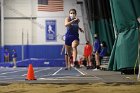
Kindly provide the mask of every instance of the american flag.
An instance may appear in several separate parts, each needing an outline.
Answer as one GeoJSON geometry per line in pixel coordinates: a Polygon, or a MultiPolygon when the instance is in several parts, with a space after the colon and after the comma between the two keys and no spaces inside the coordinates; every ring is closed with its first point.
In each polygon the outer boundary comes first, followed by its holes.
{"type": "Polygon", "coordinates": [[[63,0],[38,0],[38,11],[43,11],[52,12],[63,11],[63,5],[64,7],[63,2],[63,0]]]}

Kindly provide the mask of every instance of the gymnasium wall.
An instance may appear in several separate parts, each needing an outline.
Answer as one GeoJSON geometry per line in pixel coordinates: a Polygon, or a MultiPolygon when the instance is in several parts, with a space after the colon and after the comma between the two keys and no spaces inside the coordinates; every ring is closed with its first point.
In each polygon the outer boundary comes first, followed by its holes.
{"type": "MultiPolygon", "coordinates": [[[[63,39],[62,41],[62,36],[65,34],[66,30],[65,26],[64,25],[64,21],[65,17],[69,16],[69,9],[74,8],[77,10],[77,15],[80,20],[80,22],[79,26],[84,29],[82,15],[81,10],[81,6],[78,4],[77,4],[76,0],[64,0],[64,11],[54,12],[38,11],[37,8],[38,4],[37,0],[4,0],[4,48],[8,48],[10,52],[11,55],[12,53],[12,49],[16,49],[18,56],[17,60],[21,60],[22,58],[26,59],[31,58],[42,58],[51,59],[64,58],[64,54],[62,55],[60,55],[60,53],[62,46],[64,43],[63,39]],[[48,20],[55,20],[56,22],[56,40],[52,41],[47,41],[46,38],[46,23],[44,23],[48,20]]],[[[80,44],[85,44],[85,34],[81,33],[80,34],[80,44]]],[[[83,53],[83,46],[79,46],[78,48],[79,54],[77,55],[82,55],[83,53]]]]}

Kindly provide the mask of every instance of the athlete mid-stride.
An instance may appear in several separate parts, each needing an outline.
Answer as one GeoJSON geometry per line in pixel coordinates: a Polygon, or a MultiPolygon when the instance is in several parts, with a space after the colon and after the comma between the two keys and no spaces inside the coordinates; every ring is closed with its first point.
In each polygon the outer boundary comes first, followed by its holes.
{"type": "Polygon", "coordinates": [[[73,56],[73,60],[76,67],[78,66],[77,55],[77,47],[79,44],[79,29],[81,32],[85,32],[78,26],[80,25],[78,25],[80,21],[76,16],[77,13],[75,9],[70,9],[69,14],[69,16],[65,18],[65,25],[67,29],[67,31],[65,35],[65,47],[68,54],[68,68],[70,69],[71,68],[70,61],[71,56],[73,56]],[[72,50],[72,54],[71,52],[72,50]]]}

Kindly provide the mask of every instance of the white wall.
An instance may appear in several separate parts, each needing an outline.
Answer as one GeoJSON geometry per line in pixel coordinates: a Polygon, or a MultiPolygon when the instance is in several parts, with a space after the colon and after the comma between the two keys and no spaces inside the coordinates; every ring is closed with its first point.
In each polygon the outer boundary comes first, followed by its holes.
{"type": "MultiPolygon", "coordinates": [[[[28,39],[30,45],[31,44],[40,45],[55,45],[64,44],[64,41],[61,40],[61,35],[63,35],[66,33],[66,29],[64,25],[64,20],[68,15],[69,17],[69,11],[71,8],[75,8],[77,11],[77,15],[80,20],[80,22],[79,26],[84,29],[83,23],[81,6],[76,3],[76,0],[64,0],[64,11],[56,12],[45,12],[37,11],[37,0],[4,0],[4,14],[5,18],[9,18],[10,19],[5,19],[4,26],[4,41],[5,45],[21,45],[22,43],[22,31],[24,34],[24,44],[27,44],[27,39],[28,39]],[[56,20],[57,33],[58,37],[57,36],[57,41],[51,42],[47,42],[45,36],[46,35],[45,30],[45,21],[49,19],[56,20]],[[33,20],[29,19],[13,19],[16,17],[22,18],[25,17],[36,17],[38,18],[33,20]],[[28,34],[28,38],[27,37],[27,33],[28,34]]],[[[85,34],[81,33],[79,33],[80,35],[80,43],[85,44],[85,34]]],[[[80,53],[82,54],[83,48],[82,50],[80,49],[84,47],[83,46],[82,44],[81,46],[79,46],[80,53]]]]}
{"type": "Polygon", "coordinates": [[[37,4],[37,0],[4,0],[4,16],[7,17],[30,17],[32,14],[32,16],[36,16],[36,12],[37,8],[36,10],[37,4]]]}
{"type": "MultiPolygon", "coordinates": [[[[26,30],[25,34],[26,34],[28,30],[29,38],[29,43],[32,44],[61,44],[65,43],[61,40],[61,35],[64,35],[66,31],[66,29],[64,25],[64,20],[66,16],[69,16],[69,9],[74,8],[77,10],[77,15],[79,18],[81,22],[80,23],[80,28],[81,26],[84,30],[82,17],[81,10],[81,6],[76,4],[76,0],[64,0],[64,11],[56,12],[45,12],[37,11],[37,0],[4,0],[4,15],[6,18],[21,17],[19,18],[27,17],[29,17],[28,18],[32,16],[35,17],[37,16],[37,21],[35,18],[33,21],[29,19],[5,19],[4,27],[5,37],[5,44],[21,44],[21,40],[17,39],[18,36],[18,39],[22,30],[26,30]],[[46,42],[45,35],[46,35],[45,30],[45,21],[49,19],[51,19],[56,20],[57,34],[58,35],[57,40],[56,42],[46,42]],[[16,35],[17,33],[17,36],[13,36],[16,35]],[[9,38],[6,38],[7,37],[9,38]]],[[[85,43],[85,37],[83,33],[81,34],[80,32],[80,39],[81,43],[85,43]]],[[[23,41],[26,41],[26,38],[24,38],[25,40],[23,41]]]]}
{"type": "Polygon", "coordinates": [[[15,19],[13,20],[5,20],[5,24],[6,24],[4,29],[5,31],[4,35],[5,39],[4,38],[5,42],[5,45],[21,45],[22,43],[22,33],[23,31],[24,44],[27,44],[27,34],[28,32],[28,35],[31,30],[31,22],[29,20],[21,19],[23,20],[15,19]]]}
{"type": "Polygon", "coordinates": [[[37,4],[37,0],[4,0],[4,18],[5,16],[4,25],[4,44],[7,45],[20,45],[22,44],[21,40],[22,42],[22,31],[24,35],[23,38],[24,44],[27,44],[27,32],[28,34],[28,40],[31,45],[34,40],[32,39],[35,38],[35,34],[37,29],[36,30],[36,25],[34,24],[37,24],[30,19],[32,17],[36,17],[37,15],[37,8],[36,10],[37,4]],[[23,19],[26,18],[28,19],[23,19]]]}
{"type": "MultiPolygon", "coordinates": [[[[58,37],[57,38],[57,42],[46,42],[45,37],[45,28],[37,27],[38,28],[37,31],[38,35],[37,33],[37,41],[33,43],[46,44],[61,44],[65,43],[61,40],[61,35],[64,35],[66,32],[66,27],[64,25],[64,21],[67,16],[69,16],[69,11],[71,8],[75,8],[77,11],[77,15],[80,20],[81,21],[79,25],[80,25],[80,27],[84,28],[83,26],[83,22],[82,18],[81,9],[80,5],[78,5],[76,4],[76,0],[64,0],[64,11],[56,12],[38,12],[38,17],[37,22],[45,27],[45,21],[48,20],[56,20],[57,24],[56,23],[57,27],[56,25],[57,29],[57,33],[58,37]]],[[[83,33],[81,34],[80,32],[80,39],[81,43],[85,43],[85,38],[83,37],[85,37],[83,33]]]]}

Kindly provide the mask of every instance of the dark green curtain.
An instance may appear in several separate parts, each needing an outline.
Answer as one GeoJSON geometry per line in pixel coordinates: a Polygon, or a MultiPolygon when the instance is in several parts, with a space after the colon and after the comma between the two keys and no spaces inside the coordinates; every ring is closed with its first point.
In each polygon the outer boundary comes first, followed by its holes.
{"type": "MultiPolygon", "coordinates": [[[[105,41],[107,43],[108,49],[108,51],[109,55],[111,51],[114,43],[115,38],[114,33],[113,25],[111,17],[111,12],[110,7],[109,0],[84,0],[86,7],[87,14],[88,16],[88,20],[90,27],[91,30],[90,30],[92,34],[92,35],[93,36],[95,32],[96,33],[98,34],[101,41],[105,41]]],[[[93,40],[95,39],[92,37],[93,40]]]]}
{"type": "Polygon", "coordinates": [[[137,60],[138,52],[138,36],[139,38],[138,24],[137,17],[140,16],[140,0],[110,0],[111,11],[114,25],[115,26],[115,30],[117,34],[117,37],[115,41],[113,49],[111,55],[109,63],[109,65],[108,69],[111,70],[119,70],[123,68],[134,67],[137,60]]]}

